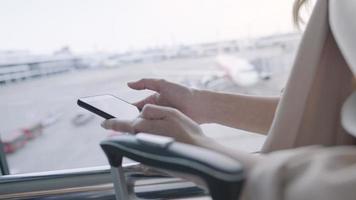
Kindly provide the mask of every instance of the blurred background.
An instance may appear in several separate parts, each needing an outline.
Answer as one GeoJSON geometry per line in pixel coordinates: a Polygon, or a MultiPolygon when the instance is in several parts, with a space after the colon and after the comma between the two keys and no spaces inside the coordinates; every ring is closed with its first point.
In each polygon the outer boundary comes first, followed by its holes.
{"type": "MultiPolygon", "coordinates": [[[[33,172],[105,165],[107,162],[98,144],[103,139],[119,133],[103,130],[100,126],[102,119],[87,112],[76,105],[78,97],[101,94],[113,94],[131,102],[136,101],[150,94],[150,91],[132,91],[125,85],[129,81],[145,78],[162,78],[195,88],[235,93],[273,96],[280,95],[286,83],[301,36],[301,32],[295,29],[292,22],[292,8],[293,0],[277,0],[271,1],[251,0],[88,0],[0,0],[0,136],[11,173],[33,172]]],[[[254,152],[259,150],[265,138],[264,136],[214,124],[201,125],[207,135],[215,138],[228,147],[254,152]]]]}

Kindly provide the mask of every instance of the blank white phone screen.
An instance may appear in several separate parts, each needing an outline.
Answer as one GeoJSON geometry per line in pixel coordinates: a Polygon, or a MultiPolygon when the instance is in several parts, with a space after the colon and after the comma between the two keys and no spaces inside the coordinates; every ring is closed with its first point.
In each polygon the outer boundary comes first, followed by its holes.
{"type": "Polygon", "coordinates": [[[131,120],[138,116],[140,114],[139,113],[138,109],[134,106],[114,96],[110,95],[98,95],[100,96],[96,96],[81,98],[82,101],[96,108],[113,116],[118,119],[125,120],[131,120]]]}

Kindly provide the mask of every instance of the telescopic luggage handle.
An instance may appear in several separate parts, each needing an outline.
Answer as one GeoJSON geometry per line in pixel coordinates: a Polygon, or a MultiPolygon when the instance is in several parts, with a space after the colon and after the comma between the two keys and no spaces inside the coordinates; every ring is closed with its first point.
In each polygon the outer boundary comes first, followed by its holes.
{"type": "Polygon", "coordinates": [[[141,133],[135,136],[131,135],[124,135],[101,142],[101,146],[105,153],[111,166],[111,171],[113,178],[116,196],[117,200],[135,199],[133,191],[128,191],[122,166],[123,156],[149,166],[172,171],[182,173],[194,175],[202,179],[206,184],[210,194],[214,200],[235,200],[239,197],[244,181],[244,173],[241,164],[237,161],[225,155],[206,149],[186,144],[175,142],[173,138],[141,133]]]}

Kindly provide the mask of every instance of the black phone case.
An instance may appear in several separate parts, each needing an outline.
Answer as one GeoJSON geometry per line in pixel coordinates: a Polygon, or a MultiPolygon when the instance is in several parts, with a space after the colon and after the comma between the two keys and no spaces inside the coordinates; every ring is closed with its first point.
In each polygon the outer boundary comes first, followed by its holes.
{"type": "Polygon", "coordinates": [[[115,118],[115,117],[92,106],[84,102],[79,99],[78,98],[77,103],[78,105],[83,108],[100,116],[106,119],[110,119],[115,118]]]}

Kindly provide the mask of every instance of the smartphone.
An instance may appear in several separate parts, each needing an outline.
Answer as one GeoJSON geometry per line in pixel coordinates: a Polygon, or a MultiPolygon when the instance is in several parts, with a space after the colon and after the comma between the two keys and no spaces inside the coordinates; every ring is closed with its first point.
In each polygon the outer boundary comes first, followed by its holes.
{"type": "Polygon", "coordinates": [[[139,111],[136,106],[133,105],[113,95],[107,94],[103,95],[101,95],[84,97],[80,98],[77,100],[77,104],[81,107],[102,117],[106,119],[117,118],[117,119],[126,120],[131,120],[138,116],[139,115],[139,111]]]}

